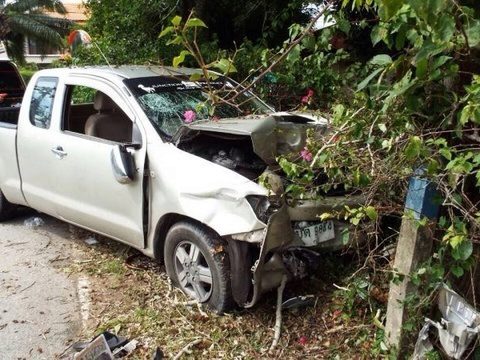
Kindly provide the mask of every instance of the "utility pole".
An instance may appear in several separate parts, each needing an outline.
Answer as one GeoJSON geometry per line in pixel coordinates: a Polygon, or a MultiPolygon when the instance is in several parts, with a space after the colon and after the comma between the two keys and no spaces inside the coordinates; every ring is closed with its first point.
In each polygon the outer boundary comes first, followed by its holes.
{"type": "Polygon", "coordinates": [[[395,255],[394,270],[405,276],[402,281],[396,282],[391,282],[389,295],[385,330],[388,339],[389,345],[399,350],[399,355],[404,345],[403,325],[406,315],[405,300],[416,291],[415,287],[411,282],[409,276],[424,262],[432,255],[433,236],[439,209],[438,194],[434,184],[420,177],[421,170],[418,176],[411,177],[405,205],[405,215],[402,221],[395,255]],[[419,220],[425,218],[429,220],[427,225],[419,225],[419,220]]]}

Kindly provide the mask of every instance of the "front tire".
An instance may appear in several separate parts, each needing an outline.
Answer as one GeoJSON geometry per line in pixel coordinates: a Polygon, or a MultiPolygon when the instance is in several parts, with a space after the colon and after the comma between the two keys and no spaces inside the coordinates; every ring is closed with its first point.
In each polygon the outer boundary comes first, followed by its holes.
{"type": "Polygon", "coordinates": [[[233,304],[230,279],[230,266],[228,256],[222,240],[214,231],[189,222],[183,221],[172,226],[167,233],[164,250],[164,258],[166,270],[173,284],[181,289],[185,294],[201,303],[205,304],[218,313],[222,313],[231,309],[233,304]]]}
{"type": "Polygon", "coordinates": [[[0,222],[12,218],[14,211],[14,205],[8,202],[3,194],[0,189],[0,222]]]}

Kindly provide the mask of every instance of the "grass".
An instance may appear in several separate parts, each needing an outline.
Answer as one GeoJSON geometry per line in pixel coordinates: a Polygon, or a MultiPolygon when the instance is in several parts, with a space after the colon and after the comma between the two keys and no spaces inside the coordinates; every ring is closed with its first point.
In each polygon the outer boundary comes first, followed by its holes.
{"type": "Polygon", "coordinates": [[[373,323],[373,315],[367,303],[353,297],[351,292],[340,293],[332,284],[340,283],[354,271],[351,259],[343,259],[336,256],[327,258],[314,278],[296,283],[288,284],[284,294],[285,298],[305,294],[314,294],[316,298],[315,305],[307,308],[283,312],[283,329],[280,344],[275,352],[267,353],[273,337],[273,327],[275,320],[276,291],[266,294],[261,302],[252,309],[241,309],[222,317],[194,305],[186,305],[188,299],[177,289],[172,288],[162,266],[141,255],[132,257],[135,251],[112,241],[101,239],[99,244],[91,247],[81,242],[80,249],[85,253],[86,261],[80,261],[70,270],[77,273],[88,274],[92,283],[92,309],[90,321],[83,337],[87,339],[105,330],[118,331],[120,335],[140,341],[141,345],[128,359],[149,359],[158,346],[168,357],[173,357],[186,345],[199,338],[199,343],[192,347],[190,354],[186,354],[181,358],[230,359],[283,358],[358,359],[378,358],[383,356],[379,345],[384,336],[373,323]],[[350,313],[346,313],[345,301],[356,309],[350,313]]]}

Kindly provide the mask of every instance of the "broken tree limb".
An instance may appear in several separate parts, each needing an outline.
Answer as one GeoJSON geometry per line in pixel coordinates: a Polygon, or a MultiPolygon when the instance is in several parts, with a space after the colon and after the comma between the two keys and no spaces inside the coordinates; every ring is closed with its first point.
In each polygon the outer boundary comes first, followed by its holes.
{"type": "Polygon", "coordinates": [[[190,348],[198,344],[203,340],[199,338],[189,343],[180,350],[173,358],[173,360],[178,360],[184,354],[188,352],[190,348]]]}
{"type": "Polygon", "coordinates": [[[287,275],[283,275],[280,286],[278,288],[277,297],[276,320],[274,328],[275,333],[274,334],[274,338],[270,347],[269,351],[273,351],[277,345],[279,341],[281,333],[282,317],[282,311],[283,293],[286,283],[287,279],[287,275]]]}

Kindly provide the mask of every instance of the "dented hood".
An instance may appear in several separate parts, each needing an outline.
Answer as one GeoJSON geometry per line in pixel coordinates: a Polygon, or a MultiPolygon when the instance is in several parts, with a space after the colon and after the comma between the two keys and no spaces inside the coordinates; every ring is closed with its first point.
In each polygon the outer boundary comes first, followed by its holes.
{"type": "Polygon", "coordinates": [[[305,144],[307,128],[319,128],[321,132],[325,131],[328,122],[326,119],[308,114],[280,113],[274,113],[269,115],[255,115],[238,118],[232,118],[222,119],[214,121],[210,120],[204,120],[182,126],[174,140],[175,144],[182,136],[194,131],[207,132],[213,132],[244,136],[250,136],[254,152],[264,161],[268,164],[272,164],[276,162],[276,157],[280,154],[285,153],[285,146],[288,142],[288,150],[293,151],[300,151],[305,144]]]}

